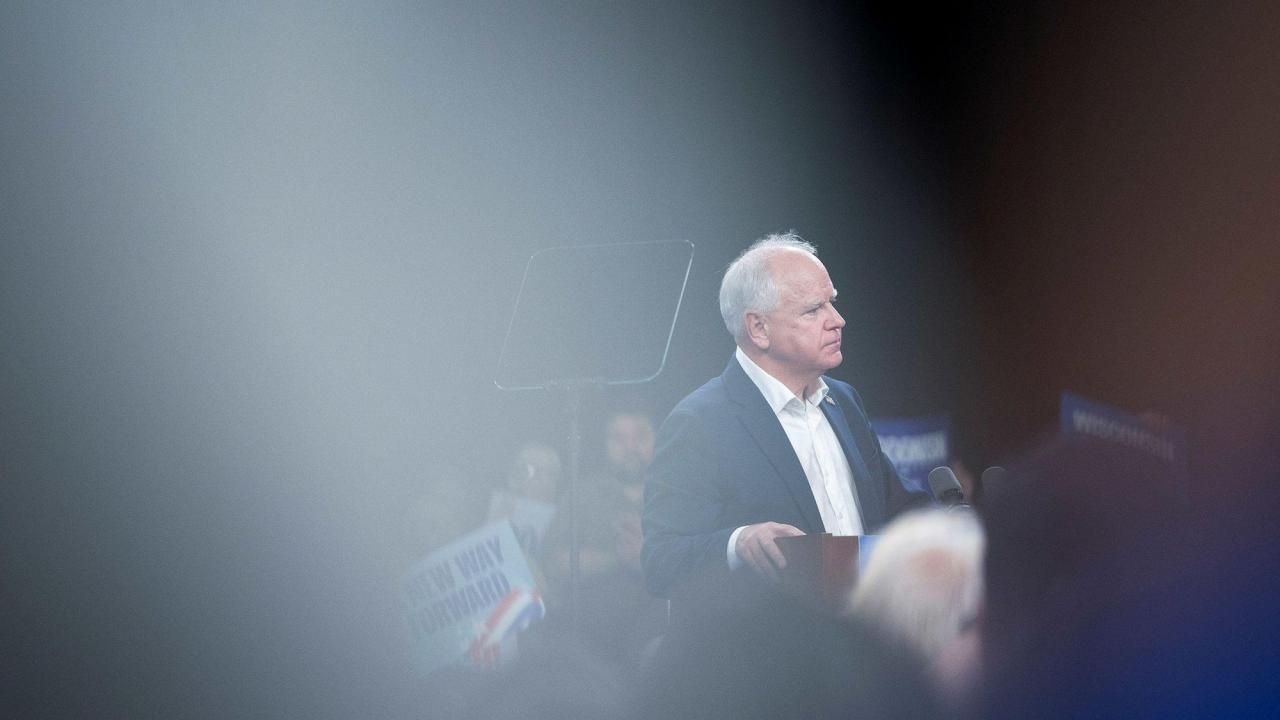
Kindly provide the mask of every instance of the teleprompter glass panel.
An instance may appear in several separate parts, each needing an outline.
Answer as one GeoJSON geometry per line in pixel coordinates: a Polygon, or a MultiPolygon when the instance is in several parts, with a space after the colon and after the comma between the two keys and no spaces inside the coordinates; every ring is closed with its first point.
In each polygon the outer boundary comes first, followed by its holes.
{"type": "Polygon", "coordinates": [[[656,376],[663,367],[692,260],[693,245],[685,240],[645,243],[559,247],[539,251],[530,257],[500,359],[495,383],[505,389],[539,388],[557,384],[580,383],[620,384],[644,382],[656,376]]]}

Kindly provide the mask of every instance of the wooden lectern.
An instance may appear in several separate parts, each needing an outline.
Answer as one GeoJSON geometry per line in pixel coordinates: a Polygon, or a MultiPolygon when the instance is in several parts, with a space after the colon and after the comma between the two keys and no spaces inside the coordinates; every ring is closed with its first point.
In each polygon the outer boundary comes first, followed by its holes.
{"type": "Polygon", "coordinates": [[[821,610],[835,614],[843,613],[857,577],[860,538],[856,536],[835,536],[825,533],[777,538],[777,544],[787,562],[781,573],[783,587],[787,592],[815,605],[821,610]]]}

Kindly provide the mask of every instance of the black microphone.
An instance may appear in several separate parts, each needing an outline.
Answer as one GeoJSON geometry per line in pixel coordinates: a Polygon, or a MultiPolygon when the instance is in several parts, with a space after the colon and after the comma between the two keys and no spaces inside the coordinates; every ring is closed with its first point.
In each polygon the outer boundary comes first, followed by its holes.
{"type": "Polygon", "coordinates": [[[994,484],[997,485],[1004,482],[1007,474],[1006,470],[1000,466],[992,466],[983,471],[981,478],[981,483],[983,488],[987,488],[994,484]]]}
{"type": "Polygon", "coordinates": [[[964,496],[960,484],[952,470],[944,465],[931,470],[928,476],[928,483],[931,491],[938,502],[949,508],[971,508],[964,496]]]}

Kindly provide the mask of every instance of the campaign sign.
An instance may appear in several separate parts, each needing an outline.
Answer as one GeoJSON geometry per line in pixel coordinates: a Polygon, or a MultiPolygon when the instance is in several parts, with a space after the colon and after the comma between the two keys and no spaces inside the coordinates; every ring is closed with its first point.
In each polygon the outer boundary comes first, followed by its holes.
{"type": "Polygon", "coordinates": [[[1061,397],[1060,419],[1062,432],[1087,435],[1130,447],[1148,453],[1168,462],[1172,468],[1180,490],[1185,490],[1187,470],[1187,457],[1185,431],[1171,424],[1156,424],[1114,408],[1064,391],[1061,397]]]}
{"type": "Polygon", "coordinates": [[[929,492],[927,477],[931,470],[949,462],[949,419],[946,414],[926,417],[873,419],[871,423],[883,451],[897,470],[907,490],[929,492]]]}
{"type": "Polygon", "coordinates": [[[428,673],[444,667],[462,665],[489,669],[514,658],[517,633],[546,614],[541,597],[509,521],[504,520],[484,526],[427,555],[410,569],[402,579],[401,592],[415,663],[421,672],[428,673]]]}

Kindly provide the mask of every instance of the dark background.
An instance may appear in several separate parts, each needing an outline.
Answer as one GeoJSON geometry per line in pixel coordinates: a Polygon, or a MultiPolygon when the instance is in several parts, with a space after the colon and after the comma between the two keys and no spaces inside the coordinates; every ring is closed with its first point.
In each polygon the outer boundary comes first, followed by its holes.
{"type": "Polygon", "coordinates": [[[698,248],[665,373],[641,391],[592,393],[588,414],[619,402],[640,403],[660,418],[679,397],[723,368],[732,348],[714,302],[722,268],[756,236],[793,228],[815,243],[831,271],[848,324],[840,377],[855,383],[875,416],[952,413],[961,456],[975,468],[1016,453],[1052,427],[1064,388],[1132,411],[1157,410],[1186,427],[1192,440],[1193,501],[1222,516],[1274,502],[1280,323],[1280,134],[1280,13],[1271,2],[957,3],[944,12],[889,3],[96,3],[5,3],[0,15],[0,592],[4,604],[0,674],[7,706],[47,715],[362,715],[394,710],[412,682],[401,652],[394,577],[404,565],[397,525],[412,498],[475,511],[522,439],[563,440],[565,412],[553,393],[501,393],[491,381],[525,261],[538,248],[684,238],[698,248]]]}

